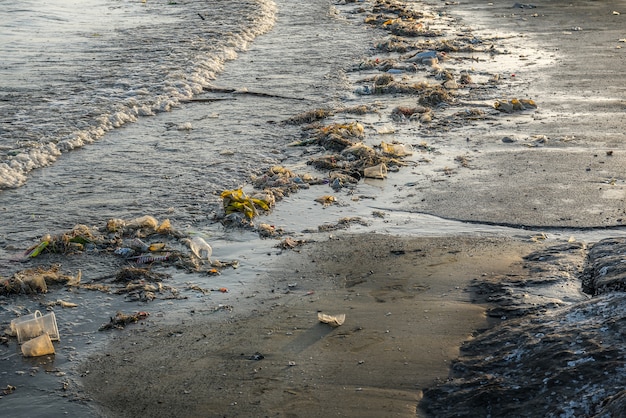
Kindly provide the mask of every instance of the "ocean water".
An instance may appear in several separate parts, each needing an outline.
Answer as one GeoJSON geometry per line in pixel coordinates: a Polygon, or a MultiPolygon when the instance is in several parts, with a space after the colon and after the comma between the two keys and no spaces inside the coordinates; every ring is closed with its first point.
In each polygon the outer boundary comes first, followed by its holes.
{"type": "Polygon", "coordinates": [[[18,187],[24,184],[30,171],[54,163],[62,153],[96,141],[109,131],[139,118],[167,111],[198,94],[223,68],[224,63],[246,48],[249,42],[272,27],[275,17],[275,5],[270,1],[213,2],[193,1],[91,1],[85,2],[57,0],[48,2],[1,2],[0,52],[3,58],[0,67],[0,189],[18,187]]]}

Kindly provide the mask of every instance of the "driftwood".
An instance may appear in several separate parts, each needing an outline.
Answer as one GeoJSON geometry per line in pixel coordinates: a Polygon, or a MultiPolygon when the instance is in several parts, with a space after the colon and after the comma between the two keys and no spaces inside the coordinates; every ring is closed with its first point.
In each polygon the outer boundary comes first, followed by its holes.
{"type": "Polygon", "coordinates": [[[207,92],[216,93],[229,93],[234,94],[249,95],[261,97],[276,98],[294,100],[305,100],[304,98],[285,96],[261,92],[257,92],[245,90],[239,90],[231,88],[209,87],[204,87],[203,90],[207,92]]]}

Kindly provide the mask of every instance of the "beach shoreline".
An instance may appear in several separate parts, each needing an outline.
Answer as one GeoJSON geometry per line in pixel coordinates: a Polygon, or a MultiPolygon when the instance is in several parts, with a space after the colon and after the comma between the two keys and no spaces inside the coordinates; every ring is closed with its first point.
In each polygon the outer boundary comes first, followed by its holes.
{"type": "MultiPolygon", "coordinates": [[[[348,230],[308,234],[302,247],[280,252],[255,270],[254,265],[264,254],[251,255],[240,280],[251,285],[234,288],[214,310],[195,309],[177,318],[154,317],[110,334],[111,342],[78,366],[76,396],[106,416],[429,416],[419,406],[424,391],[452,382],[452,365],[463,353],[460,347],[507,319],[505,315],[492,315],[495,301],[476,296],[477,283],[531,276],[523,258],[555,244],[577,242],[578,263],[583,265],[585,248],[573,231],[604,230],[621,234],[626,172],[623,123],[618,117],[626,110],[619,86],[624,56],[619,47],[620,28],[617,16],[586,2],[554,2],[534,8],[514,7],[510,4],[447,5],[434,27],[452,26],[462,34],[474,36],[473,25],[481,27],[475,39],[499,46],[500,39],[520,48],[495,54],[492,62],[480,54],[456,57],[452,51],[442,65],[456,75],[471,68],[477,79],[500,72],[502,77],[494,89],[484,82],[456,102],[436,108],[432,124],[402,120],[390,135],[382,133],[393,122],[387,117],[395,106],[415,106],[416,97],[403,93],[373,96],[378,112],[361,117],[367,133],[379,139],[412,144],[416,152],[386,180],[366,180],[358,193],[337,192],[338,204],[312,211],[298,201],[300,213],[281,215],[282,207],[292,205],[298,198],[284,200],[266,220],[280,226],[281,217],[297,232],[305,222],[320,225],[335,217],[378,213],[376,235],[364,224],[348,230]],[[433,226],[421,235],[408,214],[511,227],[514,233],[439,233],[433,226]],[[538,103],[536,109],[502,115],[492,107],[495,93],[500,101],[526,97],[538,103]],[[318,313],[346,314],[346,322],[335,329],[318,321],[318,313]],[[456,10],[462,17],[477,17],[474,22],[452,23],[446,17],[456,10]]],[[[572,267],[565,293],[554,297],[554,306],[565,306],[583,298],[575,286],[577,270],[572,267]]],[[[348,72],[349,83],[373,77],[374,72],[348,72]]],[[[309,150],[298,151],[288,151],[303,167],[309,150]]],[[[329,122],[357,121],[357,116],[335,115],[329,122]]],[[[368,98],[349,95],[351,105],[366,102],[368,98]]],[[[549,313],[550,304],[539,298],[538,307],[549,313]]],[[[397,82],[415,74],[394,76],[397,82]]],[[[371,58],[388,56],[377,50],[371,58]]]]}

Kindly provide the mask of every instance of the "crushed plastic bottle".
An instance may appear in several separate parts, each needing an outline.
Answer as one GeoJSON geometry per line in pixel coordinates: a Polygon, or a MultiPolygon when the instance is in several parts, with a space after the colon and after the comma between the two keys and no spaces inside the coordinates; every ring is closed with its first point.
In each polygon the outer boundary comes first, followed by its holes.
{"type": "Polygon", "coordinates": [[[202,238],[197,236],[188,241],[188,244],[191,250],[198,258],[208,260],[210,263],[211,259],[210,258],[212,254],[212,247],[202,238]]]}

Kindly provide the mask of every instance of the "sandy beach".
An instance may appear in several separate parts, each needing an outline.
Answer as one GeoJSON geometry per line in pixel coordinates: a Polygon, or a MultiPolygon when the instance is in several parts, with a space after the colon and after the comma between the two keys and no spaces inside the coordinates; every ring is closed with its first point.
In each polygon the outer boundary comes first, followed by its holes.
{"type": "Polygon", "coordinates": [[[507,239],[417,238],[366,234],[339,236],[333,239],[305,246],[301,253],[286,253],[263,281],[268,290],[253,297],[264,300],[249,316],[217,312],[210,318],[201,313],[193,314],[181,324],[169,327],[142,325],[119,332],[106,350],[84,366],[84,385],[97,401],[107,406],[106,415],[135,417],[140,415],[181,417],[198,416],[356,416],[424,416],[417,407],[423,389],[447,378],[452,360],[458,357],[460,345],[476,331],[487,328],[495,319],[488,320],[484,306],[472,303],[470,282],[484,275],[522,274],[521,256],[538,244],[507,239]],[[318,321],[318,312],[346,315],[345,323],[337,328],[318,321]]]}
{"type": "MultiPolygon", "coordinates": [[[[449,89],[452,99],[433,104],[429,122],[416,110],[405,119],[394,121],[392,109],[423,106],[418,96],[397,90],[421,72],[439,89],[449,80],[445,72],[419,67],[419,71],[394,75],[393,84],[378,84],[372,70],[347,72],[346,85],[396,87],[395,92],[349,99],[360,104],[370,99],[375,112],[359,115],[337,112],[324,123],[358,120],[379,144],[391,125],[394,141],[413,144],[414,154],[385,180],[367,180],[359,192],[337,191],[338,204],[308,210],[296,196],[278,203],[267,222],[285,219],[291,230],[302,231],[304,223],[318,225],[348,217],[370,217],[379,223],[374,233],[365,221],[357,227],[301,233],[302,245],[272,254],[258,271],[248,263],[244,278],[255,285],[231,290],[228,301],[212,310],[191,309],[174,323],[167,318],[154,316],[110,333],[110,342],[78,367],[77,397],[108,417],[298,417],[343,416],[375,417],[514,416],[619,416],[622,378],[610,372],[624,368],[618,330],[611,338],[593,333],[597,323],[589,322],[588,328],[559,333],[558,324],[569,324],[577,306],[606,296],[604,288],[589,286],[593,295],[581,293],[584,270],[592,283],[602,271],[589,256],[594,240],[622,232],[626,214],[625,84],[623,70],[626,59],[623,26],[626,2],[555,1],[535,5],[504,2],[478,4],[430,3],[430,30],[450,30],[464,45],[494,45],[481,50],[448,51],[439,57],[454,81],[470,73],[475,81],[449,89]],[[419,215],[479,225],[511,227],[507,234],[422,231],[410,220],[419,215]],[[533,100],[535,107],[505,113],[494,108],[494,97],[506,104],[513,99],[533,100]],[[335,327],[319,321],[318,314],[345,315],[345,322],[335,327]],[[605,375],[594,374],[592,361],[600,365],[605,375]],[[547,351],[531,351],[541,339],[547,351]],[[555,346],[561,335],[570,346],[555,346]],[[536,403],[521,403],[520,396],[536,403]]],[[[384,18],[396,2],[378,2],[373,12],[369,3],[350,17],[386,29],[384,18]]],[[[294,169],[308,168],[309,148],[289,148],[290,158],[297,154],[302,160],[294,169]]],[[[402,53],[374,50],[366,63],[406,56],[402,53]]],[[[240,57],[241,69],[254,64],[254,54],[240,57]]],[[[332,193],[327,186],[318,193],[307,189],[297,196],[332,193]]],[[[615,307],[613,319],[619,323],[622,312],[615,307]]],[[[614,329],[615,324],[606,322],[597,329],[614,329]]],[[[416,40],[399,33],[398,38],[416,40]]]]}

